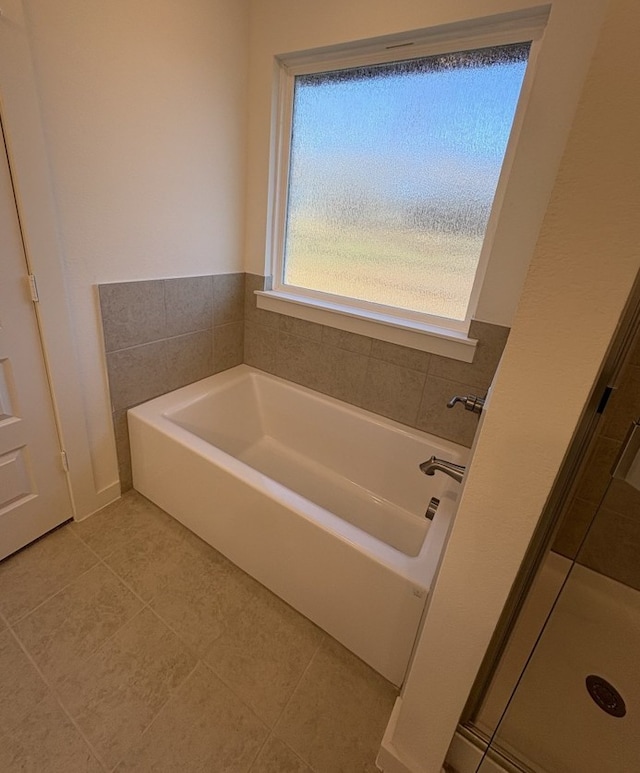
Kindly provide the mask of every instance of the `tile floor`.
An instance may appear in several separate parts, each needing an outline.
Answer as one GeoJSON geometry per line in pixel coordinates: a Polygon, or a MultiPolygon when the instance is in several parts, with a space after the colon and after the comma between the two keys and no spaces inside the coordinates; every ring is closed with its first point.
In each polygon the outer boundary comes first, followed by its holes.
{"type": "Polygon", "coordinates": [[[63,526],[0,564],[0,771],[44,773],[183,771],[274,773],[366,773],[376,770],[374,762],[397,690],[353,655],[135,491],[84,522],[63,526]]]}

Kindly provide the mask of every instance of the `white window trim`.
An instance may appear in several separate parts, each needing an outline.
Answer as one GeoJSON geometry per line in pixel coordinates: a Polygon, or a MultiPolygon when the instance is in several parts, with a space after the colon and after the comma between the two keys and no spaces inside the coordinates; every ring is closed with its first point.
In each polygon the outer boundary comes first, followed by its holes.
{"type": "Polygon", "coordinates": [[[473,360],[476,342],[468,337],[469,326],[476,310],[491,253],[493,238],[532,80],[538,45],[548,18],[548,8],[536,9],[460,24],[452,24],[426,30],[276,57],[276,79],[270,203],[270,222],[267,235],[266,273],[273,277],[273,290],[256,292],[258,307],[303,319],[469,362],[473,360]],[[288,285],[282,283],[288,186],[294,79],[296,75],[375,64],[476,48],[511,44],[533,40],[526,71],[483,243],[466,317],[461,321],[396,309],[389,309],[351,299],[343,299],[288,285]]]}

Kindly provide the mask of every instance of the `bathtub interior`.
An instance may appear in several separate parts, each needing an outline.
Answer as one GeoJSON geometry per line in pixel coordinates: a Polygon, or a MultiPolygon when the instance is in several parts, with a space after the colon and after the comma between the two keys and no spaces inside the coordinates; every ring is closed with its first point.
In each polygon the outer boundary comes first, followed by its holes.
{"type": "MultiPolygon", "coordinates": [[[[220,379],[212,390],[165,412],[164,417],[259,472],[409,556],[420,554],[430,524],[424,515],[430,496],[446,497],[451,483],[444,475],[426,479],[417,466],[434,450],[422,434],[320,395],[258,372],[243,370],[235,376],[220,379]]],[[[445,453],[453,462],[459,459],[448,448],[445,453]]]]}

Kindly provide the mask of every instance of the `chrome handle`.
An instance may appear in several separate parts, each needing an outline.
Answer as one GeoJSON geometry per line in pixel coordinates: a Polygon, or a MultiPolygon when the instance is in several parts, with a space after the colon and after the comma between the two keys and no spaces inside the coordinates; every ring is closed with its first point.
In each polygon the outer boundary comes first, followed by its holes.
{"type": "Polygon", "coordinates": [[[482,412],[485,402],[485,398],[479,397],[475,395],[469,395],[465,396],[454,396],[447,404],[447,408],[452,408],[459,402],[463,403],[466,410],[479,414],[482,412]]]}
{"type": "Polygon", "coordinates": [[[425,513],[425,518],[430,519],[428,520],[433,520],[434,517],[439,504],[440,504],[440,500],[436,497],[432,497],[429,502],[427,509],[425,513]]]}

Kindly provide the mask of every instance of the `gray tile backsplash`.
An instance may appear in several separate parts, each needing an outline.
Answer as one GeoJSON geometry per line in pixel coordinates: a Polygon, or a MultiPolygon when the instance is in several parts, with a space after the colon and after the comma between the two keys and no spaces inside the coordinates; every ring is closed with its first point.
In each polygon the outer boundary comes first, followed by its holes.
{"type": "Polygon", "coordinates": [[[216,326],[228,324],[234,322],[244,322],[244,303],[245,275],[240,273],[213,276],[214,324],[216,326]]]}
{"type": "Polygon", "coordinates": [[[281,315],[276,313],[257,308],[256,303],[255,291],[264,289],[265,285],[265,277],[252,274],[245,274],[245,296],[244,313],[246,322],[258,324],[267,327],[279,327],[281,315]]]}
{"type": "Polygon", "coordinates": [[[245,280],[245,363],[403,423],[467,446],[471,445],[478,423],[478,417],[460,407],[449,411],[445,404],[455,394],[485,394],[495,372],[509,332],[506,327],[473,321],[469,334],[479,340],[473,364],[463,363],[406,347],[285,316],[257,308],[254,292],[264,287],[264,277],[247,273],[245,280]]]}
{"type": "Polygon", "coordinates": [[[509,328],[473,320],[469,330],[469,336],[478,340],[473,363],[467,363],[432,354],[429,366],[430,375],[455,382],[474,385],[485,390],[490,386],[505,346],[509,332],[509,328]]]}
{"type": "Polygon", "coordinates": [[[261,325],[247,320],[244,325],[244,362],[249,365],[274,374],[277,368],[277,363],[279,332],[277,327],[261,325]]]}
{"type": "Polygon", "coordinates": [[[138,281],[99,285],[99,294],[121,485],[123,491],[131,487],[131,469],[126,418],[126,410],[135,405],[243,362],[244,318],[244,273],[235,274],[138,281]]]}
{"type": "Polygon", "coordinates": [[[168,339],[162,342],[167,371],[167,384],[169,391],[204,378],[214,373],[213,359],[212,335],[210,329],[168,339]]]}
{"type": "Polygon", "coordinates": [[[213,354],[214,372],[219,372],[243,363],[244,337],[244,325],[242,321],[238,321],[215,326],[213,336],[213,354]]]}
{"type": "Polygon", "coordinates": [[[122,490],[132,487],[125,410],[139,403],[243,362],[410,426],[470,446],[477,427],[477,416],[461,409],[448,410],[445,403],[453,394],[486,393],[507,339],[508,328],[473,321],[470,333],[479,340],[473,365],[256,308],[255,290],[265,287],[265,277],[238,273],[222,275],[118,283],[98,286],[122,490]]]}
{"type": "Polygon", "coordinates": [[[371,357],[369,359],[361,402],[363,408],[411,426],[416,426],[418,410],[423,392],[426,377],[425,373],[371,357]]]}
{"type": "Polygon", "coordinates": [[[424,373],[428,372],[432,354],[425,352],[379,340],[372,340],[371,353],[371,357],[405,368],[409,368],[424,373]]]}
{"type": "Polygon", "coordinates": [[[429,373],[426,379],[416,425],[421,430],[453,441],[468,447],[472,444],[478,425],[478,416],[458,405],[452,409],[447,408],[448,401],[455,395],[479,394],[484,396],[487,388],[482,388],[475,384],[462,383],[434,376],[429,373]]]}
{"type": "Polygon", "coordinates": [[[365,336],[325,326],[323,328],[322,339],[324,343],[335,347],[360,354],[370,355],[373,343],[372,339],[365,336]]]}
{"type": "Polygon", "coordinates": [[[166,323],[165,302],[165,283],[161,280],[132,282],[104,285],[99,286],[99,292],[104,334],[105,350],[109,352],[160,339],[165,336],[166,323]]]}
{"type": "Polygon", "coordinates": [[[168,391],[169,383],[165,343],[167,339],[164,339],[116,351],[107,353],[107,364],[110,386],[112,411],[124,410],[168,391]]]}
{"type": "Polygon", "coordinates": [[[324,326],[316,323],[287,316],[281,316],[279,322],[279,328],[284,332],[298,337],[307,338],[314,341],[322,341],[323,337],[323,332],[324,326]]]}
{"type": "Polygon", "coordinates": [[[169,280],[164,280],[165,294],[166,328],[165,332],[167,337],[180,335],[200,330],[209,330],[212,325],[213,297],[211,276],[204,277],[192,277],[169,280]]]}

